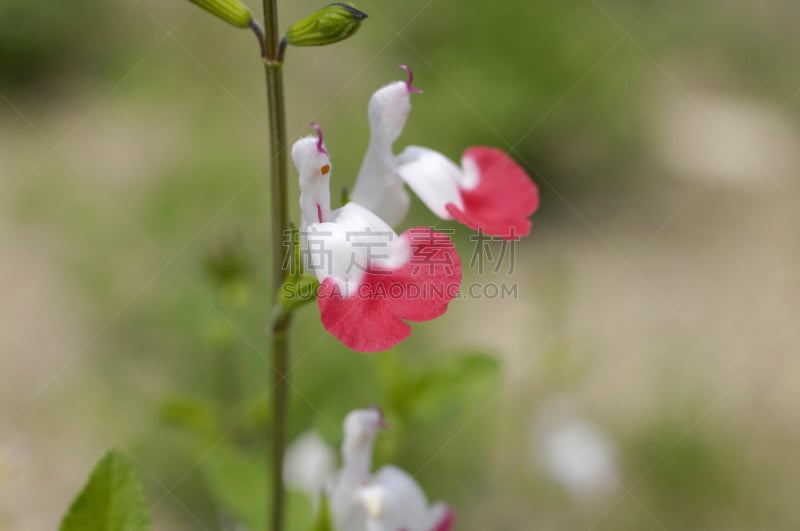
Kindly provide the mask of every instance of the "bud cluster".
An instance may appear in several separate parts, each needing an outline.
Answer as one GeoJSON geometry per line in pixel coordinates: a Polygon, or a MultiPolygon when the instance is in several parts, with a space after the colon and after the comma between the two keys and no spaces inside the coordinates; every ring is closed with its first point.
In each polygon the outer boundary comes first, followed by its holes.
{"type": "MultiPolygon", "coordinates": [[[[367,15],[349,3],[332,3],[295,23],[289,28],[281,40],[281,49],[277,60],[281,61],[286,45],[302,47],[311,46],[322,46],[332,44],[346,39],[353,35],[357,32],[367,15]]],[[[263,54],[265,48],[265,35],[263,30],[244,3],[240,0],[189,0],[189,1],[222,20],[240,28],[249,28],[253,30],[259,40],[263,54]]]]}

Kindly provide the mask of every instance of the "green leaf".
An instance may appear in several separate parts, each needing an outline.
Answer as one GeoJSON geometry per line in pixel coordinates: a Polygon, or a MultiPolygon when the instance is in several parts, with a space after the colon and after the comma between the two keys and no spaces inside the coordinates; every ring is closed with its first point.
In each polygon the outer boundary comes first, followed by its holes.
{"type": "Polygon", "coordinates": [[[482,354],[468,354],[455,356],[433,370],[423,375],[418,382],[413,402],[413,412],[421,421],[435,421],[445,417],[451,417],[467,411],[471,411],[480,406],[497,387],[500,374],[498,362],[492,357],[482,354]]]}
{"type": "Polygon", "coordinates": [[[212,436],[218,433],[217,419],[218,413],[216,406],[210,402],[199,398],[189,397],[172,397],[165,400],[159,405],[158,412],[162,420],[173,426],[186,429],[197,435],[204,436],[212,436]]]}
{"type": "Polygon", "coordinates": [[[321,502],[317,514],[316,520],[309,529],[309,531],[332,531],[333,529],[330,516],[328,500],[326,496],[321,496],[321,502]]]}
{"type": "Polygon", "coordinates": [[[395,357],[385,356],[382,367],[382,377],[388,392],[389,405],[402,420],[413,424],[438,422],[445,418],[450,418],[479,406],[496,387],[500,372],[496,360],[484,354],[458,354],[432,367],[416,368],[407,367],[405,363],[395,357]]]}
{"type": "Polygon", "coordinates": [[[279,296],[280,303],[283,308],[287,310],[293,310],[305,304],[316,300],[319,283],[318,279],[314,276],[305,274],[298,276],[291,276],[284,281],[279,296]]]}
{"type": "MultiPolygon", "coordinates": [[[[265,529],[267,525],[264,507],[269,497],[268,467],[262,452],[257,454],[228,444],[221,444],[211,455],[206,455],[202,462],[203,475],[210,495],[214,502],[232,518],[250,529],[265,529]]],[[[288,529],[307,529],[311,523],[312,509],[310,501],[305,494],[290,491],[286,492],[288,529]]]]}
{"type": "Polygon", "coordinates": [[[145,531],[149,529],[149,519],[147,503],[145,499],[133,465],[128,457],[117,451],[112,450],[105,455],[94,468],[87,484],[72,504],[69,510],[61,522],[60,531],[145,531]]]}
{"type": "Polygon", "coordinates": [[[264,457],[248,453],[233,446],[222,444],[202,461],[203,476],[212,499],[232,517],[252,529],[264,529],[267,525],[264,505],[267,498],[267,475],[264,457]]]}

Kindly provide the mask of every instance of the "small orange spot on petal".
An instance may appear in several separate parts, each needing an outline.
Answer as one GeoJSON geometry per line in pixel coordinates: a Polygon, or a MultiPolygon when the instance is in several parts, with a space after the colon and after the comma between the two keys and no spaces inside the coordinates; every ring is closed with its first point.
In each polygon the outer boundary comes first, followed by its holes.
{"type": "Polygon", "coordinates": [[[322,175],[327,175],[330,171],[331,168],[330,165],[325,165],[320,168],[322,175]]]}

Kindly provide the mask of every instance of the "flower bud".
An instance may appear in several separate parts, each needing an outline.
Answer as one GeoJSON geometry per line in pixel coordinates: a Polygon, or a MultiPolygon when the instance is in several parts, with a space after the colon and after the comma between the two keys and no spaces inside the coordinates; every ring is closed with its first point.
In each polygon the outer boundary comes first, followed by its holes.
{"type": "Polygon", "coordinates": [[[251,25],[253,18],[248,8],[239,0],[188,0],[191,2],[219,18],[239,28],[247,28],[251,25]]]}
{"type": "Polygon", "coordinates": [[[333,3],[292,25],[287,32],[285,37],[288,44],[295,46],[318,46],[332,44],[350,37],[356,32],[367,15],[349,4],[341,3],[333,3]]]}
{"type": "Polygon", "coordinates": [[[218,237],[207,252],[205,259],[205,268],[215,282],[221,285],[238,282],[242,280],[246,273],[248,268],[246,252],[239,233],[233,232],[218,237]]]}

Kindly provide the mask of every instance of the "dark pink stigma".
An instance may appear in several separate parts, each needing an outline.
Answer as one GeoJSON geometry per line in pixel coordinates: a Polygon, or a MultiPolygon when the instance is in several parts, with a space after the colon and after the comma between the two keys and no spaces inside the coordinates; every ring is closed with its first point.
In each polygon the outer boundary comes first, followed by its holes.
{"type": "Polygon", "coordinates": [[[325,155],[329,155],[327,151],[323,145],[323,136],[321,128],[317,122],[312,122],[310,125],[316,130],[318,137],[317,148],[318,152],[325,155]]]}
{"type": "Polygon", "coordinates": [[[372,409],[378,413],[379,417],[379,427],[382,429],[386,429],[388,428],[388,424],[386,422],[384,417],[384,413],[381,407],[375,404],[371,405],[371,409],[372,409]]]}
{"type": "Polygon", "coordinates": [[[408,73],[408,79],[406,83],[406,86],[409,93],[415,93],[419,94],[423,92],[422,90],[416,87],[413,87],[413,73],[411,69],[408,65],[403,64],[398,67],[408,73]]]}

